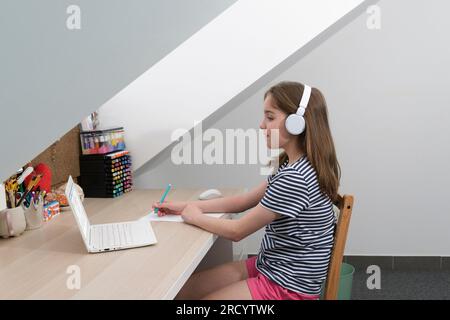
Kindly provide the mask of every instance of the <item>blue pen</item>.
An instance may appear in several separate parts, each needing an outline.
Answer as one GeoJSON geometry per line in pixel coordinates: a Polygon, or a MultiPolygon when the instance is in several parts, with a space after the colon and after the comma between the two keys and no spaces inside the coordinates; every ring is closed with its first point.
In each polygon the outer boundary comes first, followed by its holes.
{"type": "MultiPolygon", "coordinates": [[[[168,193],[171,188],[172,185],[170,184],[168,184],[164,193],[162,197],[161,198],[160,203],[163,203],[168,193]]],[[[155,214],[159,213],[158,212],[158,208],[155,208],[154,211],[155,214]]]]}

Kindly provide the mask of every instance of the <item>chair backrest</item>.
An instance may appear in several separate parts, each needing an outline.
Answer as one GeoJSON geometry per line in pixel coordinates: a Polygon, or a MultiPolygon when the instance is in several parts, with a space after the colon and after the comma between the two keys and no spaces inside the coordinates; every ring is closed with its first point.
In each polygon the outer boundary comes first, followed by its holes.
{"type": "Polygon", "coordinates": [[[346,241],[353,205],[353,195],[346,195],[342,196],[338,195],[338,198],[334,204],[339,208],[339,214],[335,231],[335,236],[333,250],[332,250],[325,288],[324,299],[327,300],[336,300],[337,298],[339,286],[340,273],[346,241]]]}

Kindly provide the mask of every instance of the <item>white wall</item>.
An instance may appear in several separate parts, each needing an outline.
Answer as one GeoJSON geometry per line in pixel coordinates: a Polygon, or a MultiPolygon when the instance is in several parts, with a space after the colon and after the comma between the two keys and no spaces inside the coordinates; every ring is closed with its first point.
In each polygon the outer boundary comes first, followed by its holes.
{"type": "MultiPolygon", "coordinates": [[[[211,123],[210,126],[223,130],[227,128],[257,128],[262,116],[263,93],[270,85],[282,80],[295,80],[308,83],[321,89],[327,98],[331,124],[343,173],[341,192],[355,194],[355,207],[345,254],[358,255],[435,255],[450,256],[450,203],[448,199],[450,175],[450,94],[448,88],[450,81],[450,46],[445,37],[450,27],[450,20],[446,17],[450,11],[450,2],[443,0],[429,2],[421,0],[383,0],[378,3],[382,11],[382,30],[368,30],[366,26],[367,14],[363,14],[285,71],[273,77],[251,96],[211,123]]],[[[176,185],[205,187],[254,186],[261,180],[258,165],[210,166],[203,165],[175,166],[170,161],[170,150],[166,150],[139,172],[135,180],[140,187],[164,185],[169,180],[176,185]]],[[[246,240],[246,250],[253,253],[258,250],[261,232],[246,240]]]]}

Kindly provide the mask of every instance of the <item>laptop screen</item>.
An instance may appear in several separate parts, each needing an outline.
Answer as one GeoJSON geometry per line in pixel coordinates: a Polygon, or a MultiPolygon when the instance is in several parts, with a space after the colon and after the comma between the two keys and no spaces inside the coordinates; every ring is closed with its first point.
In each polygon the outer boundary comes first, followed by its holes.
{"type": "Polygon", "coordinates": [[[75,187],[72,177],[70,176],[66,187],[65,192],[67,199],[74,215],[86,244],[88,244],[88,235],[90,227],[90,224],[86,213],[80,197],[75,187]]]}

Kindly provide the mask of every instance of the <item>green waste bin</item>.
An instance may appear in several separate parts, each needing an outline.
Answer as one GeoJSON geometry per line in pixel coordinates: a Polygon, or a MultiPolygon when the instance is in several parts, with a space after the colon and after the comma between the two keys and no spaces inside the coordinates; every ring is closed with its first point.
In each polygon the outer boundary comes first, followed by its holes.
{"type": "MultiPolygon", "coordinates": [[[[338,295],[337,299],[340,300],[350,300],[351,298],[352,287],[353,277],[355,269],[353,266],[347,263],[343,263],[342,262],[339,282],[338,295]]],[[[323,286],[322,285],[321,298],[319,299],[323,299],[325,287],[325,282],[323,286]]]]}

